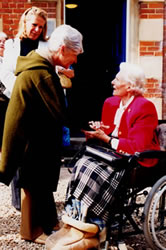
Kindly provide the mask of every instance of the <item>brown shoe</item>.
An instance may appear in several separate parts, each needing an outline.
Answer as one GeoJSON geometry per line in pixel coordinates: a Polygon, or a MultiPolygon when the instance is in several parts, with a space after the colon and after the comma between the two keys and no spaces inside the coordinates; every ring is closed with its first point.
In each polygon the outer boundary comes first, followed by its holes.
{"type": "MultiPolygon", "coordinates": [[[[45,246],[47,250],[77,250],[94,249],[98,249],[99,244],[99,240],[97,236],[92,233],[86,232],[81,231],[69,225],[64,224],[64,226],[58,231],[49,236],[46,241],[45,246]]],[[[98,228],[97,225],[96,228],[98,228]]]]}
{"type": "Polygon", "coordinates": [[[45,242],[48,237],[48,235],[47,235],[43,233],[43,234],[40,235],[40,236],[33,240],[34,243],[41,244],[45,244],[45,242]]]}

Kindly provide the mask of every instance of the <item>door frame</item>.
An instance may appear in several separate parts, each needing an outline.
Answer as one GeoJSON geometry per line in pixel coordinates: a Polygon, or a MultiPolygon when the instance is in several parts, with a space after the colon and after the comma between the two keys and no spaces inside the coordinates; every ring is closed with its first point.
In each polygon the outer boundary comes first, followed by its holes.
{"type": "Polygon", "coordinates": [[[126,28],[126,61],[132,63],[139,63],[139,1],[137,0],[127,0],[127,9],[126,28]]]}

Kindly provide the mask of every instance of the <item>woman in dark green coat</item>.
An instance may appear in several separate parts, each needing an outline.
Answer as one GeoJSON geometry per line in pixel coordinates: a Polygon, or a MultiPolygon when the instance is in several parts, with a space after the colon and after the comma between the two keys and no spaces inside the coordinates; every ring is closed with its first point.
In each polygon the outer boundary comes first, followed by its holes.
{"type": "Polygon", "coordinates": [[[77,62],[77,55],[83,52],[82,43],[82,35],[75,29],[68,25],[60,25],[52,34],[48,42],[48,47],[39,49],[31,52],[25,57],[19,57],[17,62],[16,73],[17,77],[7,111],[6,115],[2,147],[2,155],[0,167],[0,180],[7,185],[9,185],[19,165],[20,167],[20,185],[22,188],[22,206],[21,237],[26,240],[44,243],[47,236],[45,234],[49,235],[58,221],[57,217],[55,204],[53,198],[53,191],[56,191],[60,169],[61,150],[62,138],[62,127],[65,123],[65,106],[64,93],[58,77],[55,72],[55,66],[59,65],[65,68],[72,64],[77,62]]]}

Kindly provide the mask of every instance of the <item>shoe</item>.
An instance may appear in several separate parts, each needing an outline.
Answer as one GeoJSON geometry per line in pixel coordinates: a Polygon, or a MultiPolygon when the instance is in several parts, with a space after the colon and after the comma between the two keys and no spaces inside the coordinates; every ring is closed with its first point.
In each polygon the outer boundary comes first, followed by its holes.
{"type": "MultiPolygon", "coordinates": [[[[46,241],[45,246],[47,250],[77,250],[94,249],[98,249],[100,243],[99,242],[98,235],[97,237],[96,233],[86,232],[81,231],[69,225],[64,224],[62,228],[60,230],[53,234],[48,237],[46,241]]],[[[96,229],[98,229],[98,226],[96,226],[96,229]]],[[[92,228],[94,229],[93,226],[92,224],[92,228]]]]}
{"type": "Polygon", "coordinates": [[[41,244],[45,244],[47,237],[48,239],[48,234],[47,236],[45,233],[41,234],[40,236],[33,240],[34,243],[41,244]]]}

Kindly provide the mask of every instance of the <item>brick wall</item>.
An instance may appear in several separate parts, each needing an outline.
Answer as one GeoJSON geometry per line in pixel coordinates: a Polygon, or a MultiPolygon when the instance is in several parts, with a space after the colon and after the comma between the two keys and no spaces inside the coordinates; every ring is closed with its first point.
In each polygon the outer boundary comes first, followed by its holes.
{"type": "Polygon", "coordinates": [[[162,93],[162,105],[163,115],[163,119],[166,119],[166,5],[165,3],[164,10],[164,25],[163,40],[163,75],[162,90],[163,90],[162,93]]]}
{"type": "Polygon", "coordinates": [[[146,2],[141,3],[140,14],[140,18],[150,18],[148,19],[153,18],[151,19],[158,18],[163,18],[163,13],[164,15],[163,8],[163,3],[160,3],[156,1],[156,3],[154,2],[150,2],[144,3],[146,2]]]}
{"type": "Polygon", "coordinates": [[[149,0],[145,1],[140,1],[140,22],[141,27],[139,43],[139,54],[141,62],[145,67],[147,71],[146,73],[147,79],[145,97],[151,99],[155,102],[157,109],[160,114],[160,119],[163,118],[163,109],[162,105],[163,93],[163,53],[163,27],[165,12],[165,5],[164,1],[159,1],[153,2],[149,0]]]}
{"type": "Polygon", "coordinates": [[[18,24],[21,14],[28,8],[32,6],[35,6],[40,7],[45,10],[48,14],[48,18],[56,18],[56,9],[57,1],[42,1],[36,0],[38,1],[26,0],[0,0],[0,10],[1,28],[5,33],[9,35],[9,37],[14,37],[17,32],[18,24]]]}
{"type": "Polygon", "coordinates": [[[140,56],[162,56],[163,52],[163,49],[162,44],[164,43],[157,41],[140,41],[140,56]]]}

